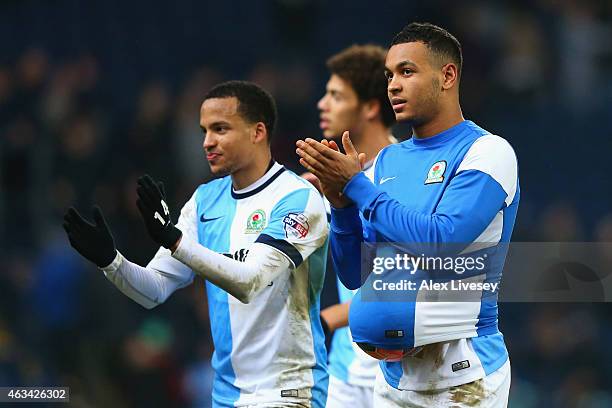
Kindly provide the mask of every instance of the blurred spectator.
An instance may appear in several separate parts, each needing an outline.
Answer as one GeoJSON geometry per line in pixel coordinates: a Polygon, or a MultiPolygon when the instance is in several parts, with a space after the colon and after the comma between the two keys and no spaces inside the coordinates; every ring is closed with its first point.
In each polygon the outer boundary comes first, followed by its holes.
{"type": "Polygon", "coordinates": [[[21,57],[17,63],[16,68],[16,74],[18,85],[14,103],[15,109],[18,109],[30,115],[35,116],[39,113],[40,106],[39,105],[40,95],[43,89],[48,73],[49,64],[46,53],[41,49],[28,49],[21,57]]]}
{"type": "Polygon", "coordinates": [[[115,373],[124,393],[135,407],[166,407],[179,406],[184,402],[180,380],[181,376],[176,362],[172,353],[172,345],[174,334],[169,324],[162,319],[151,317],[144,321],[138,330],[126,339],[119,351],[122,358],[117,367],[115,373]]]}
{"type": "Polygon", "coordinates": [[[212,69],[205,67],[196,71],[183,87],[178,99],[175,115],[174,131],[175,135],[172,142],[175,147],[175,161],[178,165],[177,174],[180,178],[180,185],[177,189],[187,194],[192,191],[194,186],[200,184],[210,177],[210,170],[207,163],[203,146],[204,137],[199,125],[200,108],[205,92],[221,80],[220,74],[212,69]]]}
{"type": "Polygon", "coordinates": [[[36,243],[36,237],[31,210],[32,201],[36,198],[32,187],[36,184],[34,169],[37,143],[40,139],[40,132],[32,118],[19,115],[3,129],[3,141],[0,151],[0,187],[2,203],[0,207],[5,214],[2,229],[3,238],[0,242],[10,248],[25,246],[26,247],[36,243]]]}
{"type": "Polygon", "coordinates": [[[521,10],[510,12],[507,18],[507,28],[503,34],[503,48],[506,52],[496,62],[498,79],[501,85],[501,93],[512,102],[518,104],[532,104],[537,98],[541,98],[546,85],[546,63],[550,58],[546,48],[543,43],[544,37],[540,31],[540,27],[536,18],[521,10]]]}
{"type": "Polygon", "coordinates": [[[612,54],[612,27],[608,24],[601,21],[596,14],[600,6],[598,2],[586,1],[563,1],[558,3],[560,7],[561,20],[558,29],[559,40],[561,53],[560,58],[560,76],[559,81],[561,85],[559,88],[561,100],[574,112],[582,114],[603,102],[602,93],[593,91],[605,81],[602,63],[604,56],[612,54]],[[587,99],[590,103],[584,103],[587,99]]]}
{"type": "Polygon", "coordinates": [[[540,240],[547,242],[563,242],[580,241],[584,239],[581,223],[577,213],[572,205],[564,201],[560,201],[548,207],[541,216],[540,231],[540,240]]]}
{"type": "Polygon", "coordinates": [[[77,372],[78,360],[78,355],[75,351],[73,341],[80,338],[84,308],[80,305],[84,302],[83,297],[85,293],[83,289],[85,277],[82,259],[66,246],[64,232],[56,228],[54,233],[47,237],[32,270],[32,281],[28,296],[31,300],[27,310],[31,319],[35,320],[38,326],[36,335],[33,342],[37,350],[45,352],[41,356],[49,367],[53,367],[59,376],[66,376],[77,372]]]}

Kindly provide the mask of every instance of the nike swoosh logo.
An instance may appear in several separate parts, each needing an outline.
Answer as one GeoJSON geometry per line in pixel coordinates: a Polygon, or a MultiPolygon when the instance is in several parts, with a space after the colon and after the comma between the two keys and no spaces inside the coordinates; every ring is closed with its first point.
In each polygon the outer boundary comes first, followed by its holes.
{"type": "Polygon", "coordinates": [[[394,177],[381,178],[379,184],[380,185],[388,181],[395,179],[398,176],[394,176],[394,177]]]}
{"type": "Polygon", "coordinates": [[[220,216],[209,218],[205,218],[203,213],[200,218],[201,223],[202,222],[206,222],[222,218],[224,216],[220,216]]]}

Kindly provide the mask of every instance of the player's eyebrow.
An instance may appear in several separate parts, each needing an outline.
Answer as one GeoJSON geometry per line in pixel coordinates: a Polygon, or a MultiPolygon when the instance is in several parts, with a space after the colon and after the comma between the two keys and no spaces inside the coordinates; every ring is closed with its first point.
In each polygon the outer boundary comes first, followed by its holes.
{"type": "MultiPolygon", "coordinates": [[[[395,65],[395,69],[398,70],[399,70],[407,66],[411,66],[416,68],[417,66],[415,63],[410,60],[403,60],[395,65]]],[[[386,70],[391,71],[392,69],[393,68],[386,67],[386,70]]]]}
{"type": "Polygon", "coordinates": [[[218,121],[211,123],[209,126],[209,128],[213,128],[219,126],[226,125],[224,126],[229,126],[230,124],[229,122],[225,121],[218,121]]]}

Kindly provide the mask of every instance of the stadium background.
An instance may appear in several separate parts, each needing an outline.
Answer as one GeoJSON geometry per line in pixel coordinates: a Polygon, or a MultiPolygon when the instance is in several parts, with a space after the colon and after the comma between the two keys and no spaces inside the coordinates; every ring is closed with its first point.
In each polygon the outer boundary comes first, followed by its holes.
{"type": "MultiPolygon", "coordinates": [[[[174,209],[178,209],[208,174],[197,121],[201,97],[212,84],[227,79],[249,79],[262,84],[276,96],[281,119],[273,146],[276,160],[298,171],[294,140],[319,136],[316,102],[322,94],[327,76],[324,59],[350,44],[372,42],[384,45],[409,21],[430,21],[448,28],[463,42],[465,66],[461,85],[464,115],[509,140],[519,155],[522,197],[514,241],[612,241],[612,159],[612,3],[580,0],[422,2],[353,0],[348,7],[337,2],[300,0],[244,1],[152,1],[4,0],[0,5],[0,385],[71,385],[73,401],[81,406],[209,406],[211,374],[209,363],[212,350],[202,281],[173,295],[166,304],[148,312],[118,292],[100,273],[71,250],[61,228],[61,215],[71,203],[87,213],[92,202],[100,203],[114,232],[117,246],[133,260],[144,264],[157,248],[146,235],[135,206],[135,178],[146,172],[164,180],[174,209]]],[[[610,303],[592,304],[501,304],[501,326],[509,347],[513,369],[511,407],[612,407],[612,319],[610,303]]],[[[325,290],[324,305],[334,301],[333,285],[325,290]]],[[[406,129],[397,128],[395,135],[406,138],[406,129]]]]}

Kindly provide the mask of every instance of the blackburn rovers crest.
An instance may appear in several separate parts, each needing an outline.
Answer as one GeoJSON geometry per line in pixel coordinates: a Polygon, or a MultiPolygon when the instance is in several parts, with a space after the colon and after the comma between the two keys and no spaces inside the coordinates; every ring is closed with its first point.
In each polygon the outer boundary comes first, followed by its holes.
{"type": "Polygon", "coordinates": [[[260,209],[256,210],[248,217],[247,222],[245,233],[250,234],[255,233],[259,233],[265,228],[267,219],[266,220],[266,215],[264,211],[260,209]]]}
{"type": "Polygon", "coordinates": [[[433,164],[428,173],[424,184],[441,183],[444,179],[444,174],[446,170],[447,164],[445,160],[441,160],[433,164]]]}

